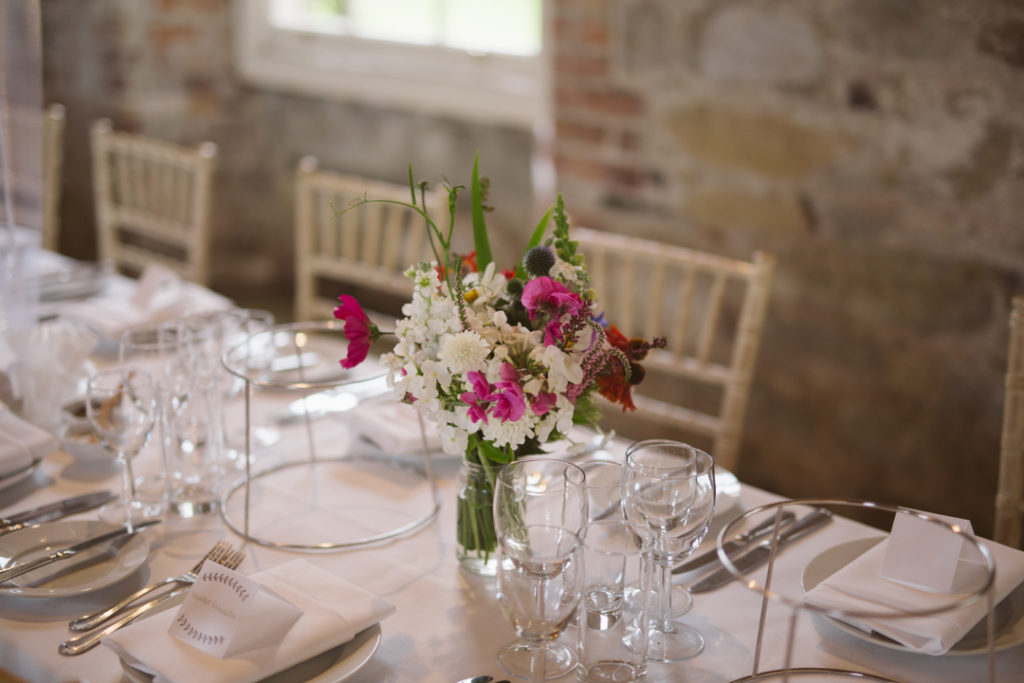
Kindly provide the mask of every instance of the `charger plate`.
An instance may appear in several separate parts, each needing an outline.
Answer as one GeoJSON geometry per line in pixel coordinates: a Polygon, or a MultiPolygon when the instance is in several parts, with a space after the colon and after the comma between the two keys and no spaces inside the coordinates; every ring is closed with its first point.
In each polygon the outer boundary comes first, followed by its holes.
{"type": "MultiPolygon", "coordinates": [[[[810,561],[805,568],[801,577],[802,589],[806,592],[851,562],[881,541],[885,537],[874,537],[849,541],[825,550],[810,561]]],[[[1024,643],[1024,583],[1021,583],[995,607],[996,624],[994,648],[997,652],[1024,643]]],[[[942,656],[983,655],[988,652],[987,644],[986,619],[983,618],[942,656]]],[[[874,631],[867,632],[827,615],[819,615],[839,629],[861,640],[886,648],[917,654],[922,654],[874,631]]]]}
{"type": "MultiPolygon", "coordinates": [[[[305,681],[309,683],[339,683],[348,679],[369,663],[379,646],[381,639],[381,626],[377,624],[360,632],[350,641],[261,680],[259,683],[288,683],[292,681],[305,681]]],[[[154,677],[132,666],[121,658],[120,663],[127,678],[134,683],[152,683],[154,677]]]]}

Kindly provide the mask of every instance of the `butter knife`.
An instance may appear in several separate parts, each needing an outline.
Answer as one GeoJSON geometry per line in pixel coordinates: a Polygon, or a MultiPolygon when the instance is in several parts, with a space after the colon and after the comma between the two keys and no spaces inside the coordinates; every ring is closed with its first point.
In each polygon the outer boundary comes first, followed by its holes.
{"type": "Polygon", "coordinates": [[[31,560],[17,563],[4,569],[0,570],[0,583],[58,561],[70,558],[82,551],[102,543],[118,539],[131,537],[143,529],[160,522],[160,520],[150,520],[136,524],[132,528],[124,527],[84,540],[71,546],[31,560]]]}
{"type": "MultiPolygon", "coordinates": [[[[745,548],[755,541],[773,532],[776,518],[773,513],[770,518],[759,524],[748,531],[736,536],[722,545],[723,548],[728,555],[745,548]]],[[[675,574],[686,573],[702,567],[719,559],[717,547],[676,567],[671,571],[675,574]]],[[[786,509],[781,515],[779,522],[781,530],[787,527],[795,517],[795,512],[786,509]]]]}
{"type": "MultiPolygon", "coordinates": [[[[779,550],[790,543],[812,532],[832,519],[832,512],[823,508],[817,508],[779,533],[778,542],[779,550]]],[[[741,573],[745,573],[761,566],[770,559],[772,539],[768,538],[759,542],[756,546],[732,562],[741,573]]],[[[729,569],[723,567],[689,587],[690,593],[699,593],[711,591],[727,584],[737,577],[729,569]]]]}
{"type": "Polygon", "coordinates": [[[80,512],[87,511],[101,506],[115,499],[116,495],[108,490],[86,494],[44,505],[0,519],[0,535],[24,528],[31,525],[50,521],[80,512]]]}

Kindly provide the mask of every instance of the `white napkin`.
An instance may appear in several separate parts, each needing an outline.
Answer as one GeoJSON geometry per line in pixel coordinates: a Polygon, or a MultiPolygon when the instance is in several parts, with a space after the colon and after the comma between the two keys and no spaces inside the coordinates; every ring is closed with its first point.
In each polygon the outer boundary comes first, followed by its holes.
{"type": "MultiPolygon", "coordinates": [[[[257,649],[224,659],[203,652],[168,634],[168,628],[179,610],[170,609],[132,624],[105,638],[103,644],[115,651],[126,663],[155,677],[156,682],[208,683],[244,683],[264,678],[349,641],[359,632],[379,622],[395,610],[394,605],[303,559],[297,559],[251,577],[301,609],[303,613],[277,646],[257,649]]],[[[246,627],[259,628],[260,623],[250,623],[246,627]]]]}
{"type": "MultiPolygon", "coordinates": [[[[422,452],[423,446],[417,412],[415,408],[408,404],[396,402],[375,402],[352,411],[348,418],[358,435],[378,447],[386,453],[397,455],[418,454],[422,452]]],[[[437,426],[433,421],[424,420],[427,448],[432,451],[440,449],[440,439],[437,426]]]]}
{"type": "MultiPolygon", "coordinates": [[[[883,560],[888,542],[887,538],[816,586],[804,596],[806,602],[823,607],[858,611],[920,610],[949,604],[958,598],[963,599],[968,594],[952,594],[936,593],[918,589],[884,578],[881,573],[883,560]]],[[[844,617],[843,621],[864,631],[876,631],[915,651],[936,655],[945,653],[988,613],[987,595],[971,604],[952,611],[929,616],[886,620],[844,617]]],[[[996,604],[1024,580],[1024,552],[986,540],[978,539],[992,554],[996,568],[994,591],[996,604]]],[[[970,587],[980,586],[979,581],[971,581],[970,587]]],[[[984,572],[983,566],[979,566],[981,576],[984,572]]]]}
{"type": "Polygon", "coordinates": [[[34,458],[41,458],[57,449],[58,442],[55,436],[6,410],[0,410],[0,477],[4,477],[22,468],[29,466],[34,458]]]}
{"type": "Polygon", "coordinates": [[[171,320],[189,314],[228,309],[233,305],[230,300],[197,284],[175,278],[169,281],[144,304],[133,302],[133,294],[120,287],[109,293],[83,301],[68,302],[56,308],[60,316],[84,323],[108,341],[117,341],[123,332],[129,328],[171,320]]]}

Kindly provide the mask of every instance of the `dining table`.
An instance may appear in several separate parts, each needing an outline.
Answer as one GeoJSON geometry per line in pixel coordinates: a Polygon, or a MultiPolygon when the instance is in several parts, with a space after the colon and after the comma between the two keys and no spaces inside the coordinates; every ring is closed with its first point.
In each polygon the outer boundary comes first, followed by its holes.
{"type": "MultiPolygon", "coordinates": [[[[497,604],[495,579],[466,572],[456,558],[456,478],[460,457],[429,451],[402,455],[404,461],[427,466],[439,506],[423,523],[397,537],[361,546],[327,550],[275,547],[245,536],[218,511],[186,517],[168,511],[159,525],[145,531],[150,543],[148,555],[135,571],[115,582],[81,594],[25,597],[0,591],[0,672],[31,682],[86,681],[94,683],[134,680],[112,648],[101,645],[76,657],[59,654],[58,645],[69,638],[68,621],[111,604],[148,583],[185,572],[214,544],[223,539],[245,552],[238,571],[250,575],[300,558],[394,604],[395,610],[355,647],[313,669],[293,673],[291,680],[450,683],[484,675],[515,681],[495,663],[498,650],[516,637],[513,627],[497,604]]],[[[889,646],[852,634],[821,615],[799,610],[793,637],[792,665],[867,672],[901,681],[956,683],[987,680],[989,659],[984,652],[927,655],[889,646]]],[[[703,635],[706,645],[699,655],[681,662],[648,664],[647,680],[722,683],[752,674],[763,595],[734,580],[718,590],[693,595],[693,606],[680,618],[703,635]]],[[[32,475],[0,491],[0,516],[96,490],[119,490],[119,471],[111,463],[85,465],[60,446],[44,458],[32,475]]],[[[772,586],[782,594],[800,595],[803,571],[814,558],[843,543],[886,535],[886,531],[837,514],[829,525],[783,548],[774,562],[772,586]]],[[[325,433],[319,456],[397,458],[359,438],[360,411],[379,410],[388,397],[317,419],[313,426],[325,433]]],[[[702,551],[714,545],[719,531],[745,510],[783,500],[781,496],[733,478],[730,489],[721,493],[702,551]]],[[[784,667],[792,611],[786,604],[769,602],[759,663],[761,672],[784,667]]],[[[250,476],[266,464],[306,457],[304,444],[309,423],[301,420],[279,423],[280,438],[272,445],[251,448],[250,476]]],[[[1024,635],[995,655],[997,681],[1024,681],[1024,635]]],[[[295,397],[287,391],[261,393],[253,420],[278,415],[295,397]]],[[[565,457],[622,460],[630,441],[619,436],[588,452],[565,457]]],[[[95,353],[97,367],[116,363],[110,348],[95,353]]],[[[76,514],[66,520],[96,519],[96,510],[76,514]]],[[[264,497],[256,504],[273,513],[275,499],[264,497]]],[[[153,467],[159,459],[143,451],[138,460],[153,467]]],[[[571,644],[577,631],[571,625],[560,638],[571,644]]],[[[235,481],[244,476],[244,468],[236,467],[228,473],[235,481]]],[[[592,433],[584,430],[573,437],[585,443],[592,433]]],[[[575,680],[574,672],[558,680],[575,680]]],[[[245,397],[232,398],[239,406],[245,397]]]]}

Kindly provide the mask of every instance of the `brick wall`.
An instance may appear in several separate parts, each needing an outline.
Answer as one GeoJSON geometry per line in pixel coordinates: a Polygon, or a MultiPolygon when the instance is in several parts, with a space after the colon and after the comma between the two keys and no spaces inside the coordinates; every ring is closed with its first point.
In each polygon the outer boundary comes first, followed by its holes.
{"type": "Polygon", "coordinates": [[[999,0],[842,0],[552,0],[556,180],[578,223],[748,259],[756,249],[775,253],[779,264],[748,417],[739,475],[747,480],[789,495],[868,497],[972,517],[978,529],[989,530],[998,459],[1009,298],[1024,286],[1024,6],[999,0]]]}

